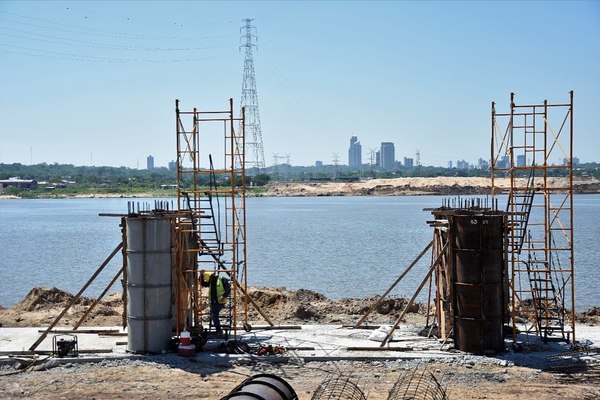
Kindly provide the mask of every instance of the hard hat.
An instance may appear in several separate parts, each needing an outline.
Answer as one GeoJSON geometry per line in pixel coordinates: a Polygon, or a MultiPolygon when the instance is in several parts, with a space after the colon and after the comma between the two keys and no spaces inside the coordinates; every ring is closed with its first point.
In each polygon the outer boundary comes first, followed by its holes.
{"type": "Polygon", "coordinates": [[[202,280],[207,283],[210,281],[210,278],[212,274],[211,272],[206,271],[202,273],[202,280]]]}

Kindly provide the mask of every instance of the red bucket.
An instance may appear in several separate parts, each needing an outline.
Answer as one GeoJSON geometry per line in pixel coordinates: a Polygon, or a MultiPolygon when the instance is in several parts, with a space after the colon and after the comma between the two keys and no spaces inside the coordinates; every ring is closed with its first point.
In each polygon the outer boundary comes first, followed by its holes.
{"type": "Polygon", "coordinates": [[[196,350],[195,345],[191,344],[192,345],[179,345],[178,350],[178,354],[181,356],[187,357],[191,357],[195,355],[196,354],[196,350]]]}
{"type": "Polygon", "coordinates": [[[189,332],[187,331],[182,331],[180,335],[180,344],[184,346],[189,346],[191,343],[191,336],[189,332]]]}

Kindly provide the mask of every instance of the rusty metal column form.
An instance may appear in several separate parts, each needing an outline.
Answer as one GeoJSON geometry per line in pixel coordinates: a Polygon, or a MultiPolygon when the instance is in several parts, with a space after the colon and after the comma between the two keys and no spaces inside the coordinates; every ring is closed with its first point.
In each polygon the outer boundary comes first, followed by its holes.
{"type": "Polygon", "coordinates": [[[247,295],[246,230],[245,199],[246,195],[245,168],[245,120],[243,108],[240,119],[234,117],[233,99],[229,99],[229,109],[214,111],[181,111],[177,99],[176,104],[178,216],[176,226],[178,232],[177,253],[177,334],[185,328],[194,332],[207,328],[202,323],[210,325],[208,300],[200,285],[200,271],[206,271],[230,278],[232,289],[228,305],[221,314],[226,315],[227,325],[224,330],[236,336],[237,323],[240,319],[247,325],[248,314],[247,295]],[[238,296],[239,289],[245,296],[238,296]]]}
{"type": "Polygon", "coordinates": [[[492,199],[497,200],[507,194],[508,229],[507,242],[509,259],[512,323],[514,328],[519,314],[529,320],[531,324],[526,331],[535,331],[545,340],[575,340],[575,322],[573,317],[575,310],[573,186],[573,91],[568,103],[549,104],[547,100],[539,104],[516,104],[514,92],[510,98],[510,113],[500,113],[496,112],[496,104],[492,102],[491,163],[492,199]],[[498,178],[509,178],[508,193],[498,185],[498,178]]]}
{"type": "Polygon", "coordinates": [[[455,347],[461,350],[481,354],[493,354],[504,350],[503,327],[507,307],[505,290],[506,272],[506,247],[505,240],[506,213],[497,210],[493,203],[490,208],[486,199],[462,198],[444,200],[442,208],[430,209],[435,219],[427,222],[434,230],[434,254],[442,255],[435,268],[436,286],[435,304],[439,338],[445,341],[450,337],[454,338],[455,347]],[[438,248],[448,248],[447,254],[438,248]]]}

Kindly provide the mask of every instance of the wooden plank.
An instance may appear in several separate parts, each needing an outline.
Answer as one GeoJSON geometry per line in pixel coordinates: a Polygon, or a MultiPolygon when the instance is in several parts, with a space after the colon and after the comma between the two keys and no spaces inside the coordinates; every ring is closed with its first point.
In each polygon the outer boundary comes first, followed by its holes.
{"type": "Polygon", "coordinates": [[[396,347],[392,346],[388,347],[376,347],[362,346],[358,346],[356,347],[347,347],[346,350],[351,351],[413,351],[413,347],[396,347]]]}
{"type": "MultiPolygon", "coordinates": [[[[280,330],[278,329],[285,330],[301,330],[303,326],[297,325],[264,325],[256,326],[252,325],[252,327],[251,331],[258,330],[280,330]]],[[[238,330],[243,330],[244,328],[239,326],[238,330]]]]}
{"type": "MultiPolygon", "coordinates": [[[[47,350],[39,350],[35,351],[29,350],[23,350],[21,351],[0,351],[0,355],[8,356],[15,355],[21,356],[24,355],[51,355],[53,351],[47,350]]],[[[80,354],[102,354],[111,353],[114,351],[111,349],[79,349],[78,352],[80,354]]]]}
{"type": "MultiPolygon", "coordinates": [[[[81,329],[77,330],[69,329],[55,329],[48,332],[48,333],[61,334],[74,334],[78,333],[85,334],[106,334],[106,335],[114,333],[120,333],[119,329],[81,329]]],[[[40,333],[47,332],[44,328],[37,331],[40,333]]]]}

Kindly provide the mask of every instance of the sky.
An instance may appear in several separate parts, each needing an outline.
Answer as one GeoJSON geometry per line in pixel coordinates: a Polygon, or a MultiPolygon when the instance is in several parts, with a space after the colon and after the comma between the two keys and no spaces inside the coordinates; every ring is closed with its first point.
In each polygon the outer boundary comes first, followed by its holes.
{"type": "Polygon", "coordinates": [[[5,1],[0,2],[0,163],[45,163],[145,168],[147,155],[153,155],[156,166],[165,166],[176,157],[175,99],[180,99],[182,110],[227,110],[230,97],[238,109],[243,78],[244,52],[240,50],[240,29],[245,18],[251,18],[259,40],[253,54],[266,166],[274,164],[274,154],[289,155],[292,165],[313,165],[317,159],[329,165],[337,155],[341,164],[347,164],[350,136],[357,135],[363,147],[363,162],[367,162],[370,149],[377,150],[382,142],[394,142],[398,161],[419,153],[422,165],[446,166],[448,162],[463,159],[471,163],[490,157],[491,102],[496,101],[498,111],[509,111],[510,93],[515,91],[517,103],[568,103],[570,90],[574,91],[574,154],[581,162],[600,161],[600,1],[500,2],[325,1],[209,2],[175,1],[5,1]]]}

